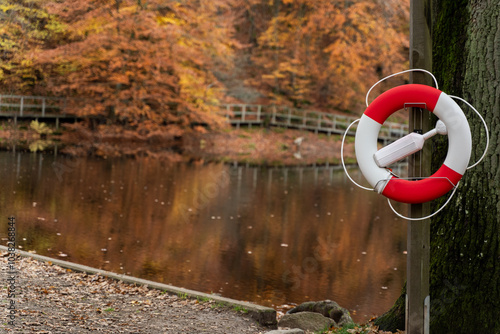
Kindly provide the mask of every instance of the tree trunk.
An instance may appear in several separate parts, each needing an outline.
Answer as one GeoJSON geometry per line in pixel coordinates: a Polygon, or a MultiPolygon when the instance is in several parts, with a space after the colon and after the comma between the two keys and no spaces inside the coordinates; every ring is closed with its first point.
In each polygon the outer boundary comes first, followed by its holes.
{"type": "MultiPolygon", "coordinates": [[[[431,220],[431,280],[430,284],[431,306],[431,333],[478,334],[491,334],[500,333],[500,171],[499,167],[500,142],[500,3],[496,0],[434,0],[433,13],[433,71],[440,83],[440,89],[449,94],[459,96],[469,101],[484,117],[490,129],[490,149],[481,164],[466,172],[453,199],[443,211],[431,220]]],[[[470,165],[481,157],[486,141],[485,133],[478,117],[466,105],[461,105],[469,121],[473,140],[473,150],[470,165]]],[[[400,322],[396,325],[404,312],[398,303],[387,313],[375,321],[381,329],[390,330],[403,329],[400,322]]],[[[433,139],[433,170],[437,169],[442,163],[446,154],[447,138],[433,139]]],[[[432,202],[433,211],[445,203],[446,196],[432,202]]]]}

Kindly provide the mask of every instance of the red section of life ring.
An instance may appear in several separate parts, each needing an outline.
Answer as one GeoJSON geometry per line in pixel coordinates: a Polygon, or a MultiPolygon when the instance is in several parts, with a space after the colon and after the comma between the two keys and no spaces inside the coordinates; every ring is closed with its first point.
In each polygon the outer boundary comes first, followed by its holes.
{"type": "Polygon", "coordinates": [[[454,188],[463,176],[445,165],[442,165],[440,169],[433,174],[431,178],[427,178],[417,181],[412,181],[400,179],[394,177],[388,182],[383,191],[382,195],[400,202],[407,203],[424,203],[442,196],[454,188]]]}
{"type": "Polygon", "coordinates": [[[441,93],[441,91],[429,86],[414,84],[404,85],[393,88],[385,92],[376,98],[368,107],[365,111],[364,114],[382,125],[388,117],[397,111],[404,108],[405,104],[424,102],[426,103],[426,109],[432,112],[434,109],[441,93]]]}
{"type": "Polygon", "coordinates": [[[459,106],[447,95],[441,91],[429,86],[413,84],[409,84],[390,89],[376,98],[365,111],[360,121],[356,134],[355,143],[356,155],[361,172],[376,191],[393,200],[405,203],[423,203],[440,197],[454,188],[465,172],[469,160],[472,143],[468,122],[459,106]],[[449,144],[447,157],[440,169],[428,178],[414,181],[400,179],[394,176],[386,169],[377,166],[372,156],[377,150],[377,137],[381,126],[390,115],[399,110],[404,108],[406,104],[415,104],[417,103],[425,103],[425,108],[438,116],[446,125],[448,132],[449,144]]]}

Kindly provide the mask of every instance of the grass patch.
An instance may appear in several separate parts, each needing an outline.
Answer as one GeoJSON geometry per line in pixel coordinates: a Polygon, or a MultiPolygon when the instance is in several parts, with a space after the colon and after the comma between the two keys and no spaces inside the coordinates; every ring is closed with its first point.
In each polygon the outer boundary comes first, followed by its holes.
{"type": "Polygon", "coordinates": [[[357,160],[354,158],[344,157],[344,161],[346,165],[353,165],[357,164],[357,160]]]}
{"type": "Polygon", "coordinates": [[[361,325],[353,323],[349,324],[347,324],[341,328],[337,328],[329,330],[317,332],[316,334],[367,334],[371,331],[370,330],[366,325],[361,325]]]}
{"type": "Polygon", "coordinates": [[[250,143],[246,145],[246,149],[253,150],[257,149],[256,148],[256,144],[254,143],[250,143]]]}
{"type": "Polygon", "coordinates": [[[188,297],[187,293],[180,293],[180,292],[177,294],[180,299],[184,300],[188,298],[188,297]]]}
{"type": "MultiPolygon", "coordinates": [[[[345,143],[354,143],[355,141],[355,136],[346,136],[345,139],[345,143]]],[[[340,140],[341,142],[341,139],[340,140]]]]}
{"type": "Polygon", "coordinates": [[[237,305],[233,307],[233,310],[237,312],[241,312],[246,314],[246,313],[250,312],[245,308],[241,306],[237,305]]]}
{"type": "Polygon", "coordinates": [[[202,303],[211,302],[209,301],[213,300],[208,297],[197,297],[198,302],[202,303]]]}
{"type": "Polygon", "coordinates": [[[240,138],[246,139],[250,139],[252,137],[248,134],[244,133],[239,133],[238,136],[240,138]]]}
{"type": "Polygon", "coordinates": [[[280,143],[278,144],[279,146],[279,150],[282,151],[286,151],[290,148],[289,147],[287,144],[283,143],[280,143]]]}
{"type": "Polygon", "coordinates": [[[287,128],[281,127],[273,127],[272,126],[271,131],[275,133],[282,134],[286,132],[287,130],[287,128]]]}
{"type": "Polygon", "coordinates": [[[222,308],[226,307],[227,306],[223,303],[215,303],[210,305],[211,309],[222,308]]]}

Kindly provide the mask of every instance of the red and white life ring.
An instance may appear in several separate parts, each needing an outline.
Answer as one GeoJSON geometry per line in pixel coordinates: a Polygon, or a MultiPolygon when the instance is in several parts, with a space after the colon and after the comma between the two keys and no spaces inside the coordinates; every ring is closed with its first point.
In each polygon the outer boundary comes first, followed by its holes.
{"type": "Polygon", "coordinates": [[[407,84],[390,89],[377,97],[367,108],[361,118],[356,132],[355,141],[356,156],[360,170],[370,185],[379,193],[393,200],[405,203],[423,203],[437,198],[445,194],[456,186],[467,169],[472,149],[472,139],[468,122],[462,110],[447,94],[433,87],[415,84],[407,84]],[[448,133],[448,150],[446,158],[442,166],[430,177],[417,181],[403,180],[392,175],[386,168],[382,168],[377,165],[373,157],[377,149],[377,139],[381,126],[390,115],[399,110],[404,108],[405,104],[417,103],[424,102],[427,110],[433,112],[439,119],[445,123],[448,133]]]}

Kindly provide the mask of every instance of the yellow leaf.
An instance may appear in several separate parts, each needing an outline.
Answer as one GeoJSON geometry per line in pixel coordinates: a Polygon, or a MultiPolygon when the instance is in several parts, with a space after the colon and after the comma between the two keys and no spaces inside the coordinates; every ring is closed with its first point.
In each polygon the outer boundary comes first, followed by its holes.
{"type": "Polygon", "coordinates": [[[156,20],[159,25],[163,25],[172,24],[178,26],[184,25],[185,23],[185,21],[184,20],[177,17],[172,13],[170,13],[165,16],[158,16],[157,15],[156,20]]]}

